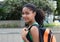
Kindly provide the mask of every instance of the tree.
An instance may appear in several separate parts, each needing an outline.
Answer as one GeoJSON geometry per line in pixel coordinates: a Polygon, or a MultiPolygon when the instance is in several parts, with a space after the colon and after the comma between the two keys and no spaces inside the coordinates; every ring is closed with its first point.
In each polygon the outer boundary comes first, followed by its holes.
{"type": "Polygon", "coordinates": [[[21,13],[23,5],[27,3],[32,3],[36,5],[36,7],[43,9],[45,11],[52,12],[56,11],[55,10],[53,6],[53,2],[49,3],[51,2],[47,0],[4,0],[4,1],[1,6],[3,7],[0,7],[0,11],[2,11],[2,13],[0,12],[2,14],[3,14],[1,19],[0,20],[20,20],[21,18],[21,14],[23,13],[21,13]],[[51,4],[52,4],[52,5],[51,6],[51,4]]]}
{"type": "Polygon", "coordinates": [[[57,8],[58,14],[56,15],[60,15],[60,0],[57,0],[57,8]]]}

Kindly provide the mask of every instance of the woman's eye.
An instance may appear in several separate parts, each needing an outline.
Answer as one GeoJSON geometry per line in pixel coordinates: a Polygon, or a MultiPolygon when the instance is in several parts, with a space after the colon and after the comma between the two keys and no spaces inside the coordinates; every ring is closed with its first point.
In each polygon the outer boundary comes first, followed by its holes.
{"type": "Polygon", "coordinates": [[[28,11],[27,13],[26,11],[26,15],[29,15],[28,11]]]}
{"type": "Polygon", "coordinates": [[[23,13],[21,14],[23,15],[29,15],[29,13],[27,12],[23,13]]]}

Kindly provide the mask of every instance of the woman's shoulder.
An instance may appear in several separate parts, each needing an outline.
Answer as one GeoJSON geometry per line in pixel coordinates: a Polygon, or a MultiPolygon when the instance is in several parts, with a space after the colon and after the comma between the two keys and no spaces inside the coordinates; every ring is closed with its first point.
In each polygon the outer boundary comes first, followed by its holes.
{"type": "Polygon", "coordinates": [[[39,27],[36,26],[33,26],[32,25],[31,30],[35,30],[39,27]]]}
{"type": "Polygon", "coordinates": [[[36,22],[33,24],[32,25],[29,29],[29,30],[33,29],[31,30],[36,29],[39,27],[39,26],[40,25],[36,22]]]}

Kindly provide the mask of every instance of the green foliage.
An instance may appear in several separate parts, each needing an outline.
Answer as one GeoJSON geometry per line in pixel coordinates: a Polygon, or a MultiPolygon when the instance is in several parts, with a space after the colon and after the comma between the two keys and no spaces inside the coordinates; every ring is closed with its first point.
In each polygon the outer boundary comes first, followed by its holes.
{"type": "Polygon", "coordinates": [[[57,0],[57,8],[58,14],[56,15],[60,15],[60,0],[57,0]]]}
{"type": "Polygon", "coordinates": [[[0,20],[20,20],[21,18],[21,16],[22,12],[21,14],[22,6],[27,3],[31,3],[35,4],[38,8],[42,8],[44,10],[49,12],[50,11],[54,12],[53,11],[55,10],[53,6],[53,3],[51,3],[47,0],[4,0],[4,2],[2,2],[0,9],[0,20]],[[52,5],[51,6],[51,4],[52,4],[52,5]]]}
{"type": "Polygon", "coordinates": [[[20,3],[18,5],[17,1],[15,2],[16,1],[5,0],[2,5],[2,7],[0,7],[0,12],[1,14],[0,15],[2,15],[0,20],[20,20],[21,16],[21,9],[19,5],[20,3]],[[4,16],[5,16],[5,17],[4,18],[4,16]]]}
{"type": "Polygon", "coordinates": [[[0,9],[0,20],[3,20],[1,19],[5,20],[6,19],[6,15],[7,15],[4,11],[4,10],[1,6],[0,9]]]}
{"type": "Polygon", "coordinates": [[[58,23],[53,22],[53,23],[46,24],[45,22],[44,27],[59,27],[60,25],[59,21],[58,23]]]}
{"type": "Polygon", "coordinates": [[[52,24],[44,24],[44,27],[54,27],[56,25],[52,24]]]}
{"type": "Polygon", "coordinates": [[[18,24],[16,23],[14,24],[2,24],[1,23],[0,28],[19,28],[18,24]]]}

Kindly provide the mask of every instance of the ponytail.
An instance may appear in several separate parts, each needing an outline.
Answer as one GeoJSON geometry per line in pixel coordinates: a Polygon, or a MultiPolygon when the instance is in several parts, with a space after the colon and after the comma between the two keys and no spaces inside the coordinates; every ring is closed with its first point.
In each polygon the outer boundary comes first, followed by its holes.
{"type": "Polygon", "coordinates": [[[45,17],[44,12],[42,9],[38,9],[36,10],[36,14],[35,18],[36,22],[38,22],[39,25],[43,26],[43,22],[45,17]]]}

